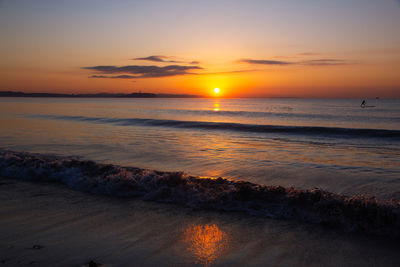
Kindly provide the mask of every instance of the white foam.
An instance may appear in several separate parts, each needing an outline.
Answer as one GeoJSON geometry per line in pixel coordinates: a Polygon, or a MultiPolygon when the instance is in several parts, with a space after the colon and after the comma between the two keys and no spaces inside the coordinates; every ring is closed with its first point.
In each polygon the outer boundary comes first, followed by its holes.
{"type": "Polygon", "coordinates": [[[373,197],[365,196],[344,196],[317,189],[307,190],[299,190],[292,188],[285,188],[278,186],[266,186],[240,181],[233,181],[221,178],[216,179],[195,177],[181,172],[160,172],[143,169],[96,163],[92,161],[81,160],[65,157],[6,151],[0,153],[0,176],[35,181],[55,182],[64,184],[73,189],[91,193],[121,197],[138,197],[148,200],[178,204],[195,208],[229,211],[240,211],[259,216],[292,219],[340,227],[349,230],[359,230],[371,233],[396,237],[400,237],[400,200],[381,201],[373,197]]]}

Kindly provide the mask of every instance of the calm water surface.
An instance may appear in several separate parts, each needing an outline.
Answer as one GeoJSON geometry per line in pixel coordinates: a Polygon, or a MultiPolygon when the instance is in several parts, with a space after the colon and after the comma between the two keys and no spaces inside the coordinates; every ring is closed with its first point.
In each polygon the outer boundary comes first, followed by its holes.
{"type": "Polygon", "coordinates": [[[201,176],[219,176],[269,185],[292,186],[305,189],[318,187],[335,192],[349,194],[370,194],[383,198],[400,197],[400,100],[375,99],[366,101],[370,108],[360,108],[361,101],[357,99],[161,99],[87,99],[53,98],[0,98],[0,149],[78,156],[98,161],[161,170],[182,171],[201,176]]]}

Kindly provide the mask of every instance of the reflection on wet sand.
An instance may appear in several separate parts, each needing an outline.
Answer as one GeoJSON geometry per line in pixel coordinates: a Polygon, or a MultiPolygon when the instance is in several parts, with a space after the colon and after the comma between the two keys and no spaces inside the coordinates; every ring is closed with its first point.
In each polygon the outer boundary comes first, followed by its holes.
{"type": "Polygon", "coordinates": [[[208,224],[204,225],[196,224],[198,225],[193,225],[187,228],[184,233],[184,240],[188,245],[187,250],[193,254],[196,258],[196,264],[200,264],[206,266],[210,265],[221,256],[222,252],[228,247],[229,243],[229,239],[227,233],[221,231],[219,227],[214,224],[210,225],[208,224]]]}

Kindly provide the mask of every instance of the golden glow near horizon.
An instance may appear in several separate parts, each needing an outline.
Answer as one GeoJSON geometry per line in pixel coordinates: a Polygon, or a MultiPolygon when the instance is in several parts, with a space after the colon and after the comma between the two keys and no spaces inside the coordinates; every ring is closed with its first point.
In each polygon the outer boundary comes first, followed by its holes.
{"type": "Polygon", "coordinates": [[[220,89],[218,88],[214,88],[214,92],[215,94],[219,94],[220,93],[220,89]]]}
{"type": "Polygon", "coordinates": [[[207,1],[162,1],[152,5],[150,1],[123,1],[118,5],[111,1],[96,2],[96,10],[86,1],[22,1],[0,1],[0,59],[0,91],[46,92],[53,93],[130,93],[140,91],[147,93],[187,94],[216,98],[235,97],[400,97],[400,34],[400,3],[396,1],[343,1],[257,1],[251,5],[244,1],[215,1],[211,4],[207,1]],[[312,20],[309,15],[310,9],[314,10],[312,20]],[[103,18],[104,13],[108,18],[106,25],[103,18]],[[168,23],[163,27],[166,17],[168,13],[168,23]],[[204,17],[208,17],[204,23],[199,23],[204,17]],[[239,17],[231,15],[240,13],[239,17]]]}

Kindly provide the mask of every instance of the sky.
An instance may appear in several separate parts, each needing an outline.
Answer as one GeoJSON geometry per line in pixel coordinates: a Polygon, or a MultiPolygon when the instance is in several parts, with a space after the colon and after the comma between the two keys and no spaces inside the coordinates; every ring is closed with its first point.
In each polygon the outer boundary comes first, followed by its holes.
{"type": "Polygon", "coordinates": [[[203,95],[212,97],[214,88],[220,88],[219,97],[353,97],[357,98],[376,97],[400,97],[400,0],[247,0],[179,1],[160,0],[132,1],[112,0],[71,0],[67,1],[49,0],[0,0],[0,91],[79,93],[113,92],[118,93],[142,92],[203,95]]]}

